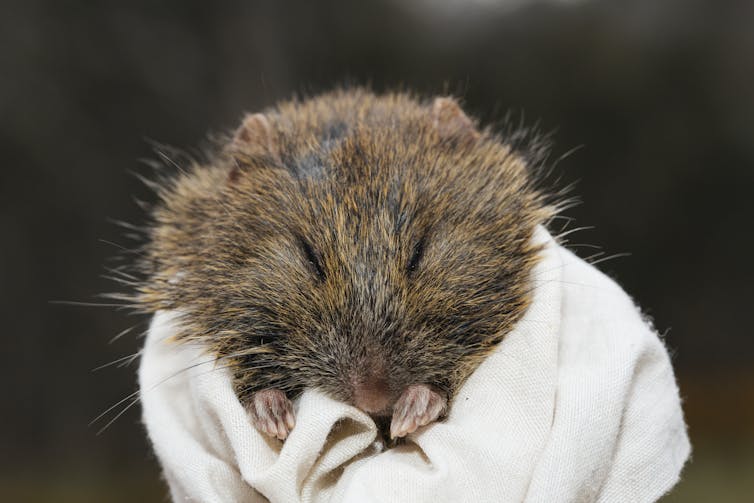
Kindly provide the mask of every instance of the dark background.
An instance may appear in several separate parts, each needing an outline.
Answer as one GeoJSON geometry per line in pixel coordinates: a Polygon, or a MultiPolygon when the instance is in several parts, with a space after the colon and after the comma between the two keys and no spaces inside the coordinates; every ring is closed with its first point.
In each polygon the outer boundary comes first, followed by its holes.
{"type": "Polygon", "coordinates": [[[584,204],[567,212],[580,225],[595,226],[573,236],[573,242],[602,245],[608,253],[630,252],[632,256],[601,263],[654,318],[673,353],[695,453],[670,501],[740,501],[754,493],[754,380],[751,328],[754,165],[754,1],[647,0],[540,3],[509,9],[510,0],[453,0],[217,2],[199,1],[129,2],[2,2],[0,21],[0,298],[2,313],[3,380],[0,491],[4,501],[163,501],[167,495],[140,425],[137,405],[99,436],[88,422],[135,389],[135,365],[92,372],[92,368],[137,350],[141,340],[131,333],[108,345],[110,337],[142,320],[112,309],[51,304],[51,300],[96,301],[95,294],[116,288],[100,275],[117,249],[103,241],[125,242],[111,218],[139,223],[144,217],[132,198],[154,199],[129,171],[148,172],[137,159],[153,156],[147,138],[190,150],[211,133],[235,127],[244,111],[254,111],[297,93],[317,92],[345,82],[370,83],[378,91],[399,86],[428,94],[451,92],[461,96],[468,111],[487,122],[500,119],[507,111],[554,134],[553,159],[582,144],[556,168],[564,183],[579,180],[575,192],[584,204]]]}

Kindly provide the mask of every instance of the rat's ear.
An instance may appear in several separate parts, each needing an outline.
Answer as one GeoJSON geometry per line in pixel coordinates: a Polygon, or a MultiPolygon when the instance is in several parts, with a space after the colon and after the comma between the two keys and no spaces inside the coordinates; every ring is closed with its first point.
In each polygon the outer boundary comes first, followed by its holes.
{"type": "Polygon", "coordinates": [[[263,113],[247,114],[243,120],[241,125],[235,132],[232,142],[233,147],[237,149],[251,149],[262,151],[269,154],[274,157],[278,156],[274,133],[267,117],[263,113]]]}
{"type": "Polygon", "coordinates": [[[241,173],[241,163],[237,154],[261,154],[267,156],[277,162],[280,161],[279,149],[272,126],[266,116],[263,113],[247,114],[243,120],[241,125],[234,133],[230,146],[231,153],[234,153],[235,161],[234,165],[229,175],[229,182],[232,183],[236,181],[241,173]]]}
{"type": "Polygon", "coordinates": [[[432,106],[433,124],[442,139],[463,139],[469,141],[474,141],[478,139],[480,135],[473,122],[463,111],[455,100],[449,97],[436,97],[432,106]]]}

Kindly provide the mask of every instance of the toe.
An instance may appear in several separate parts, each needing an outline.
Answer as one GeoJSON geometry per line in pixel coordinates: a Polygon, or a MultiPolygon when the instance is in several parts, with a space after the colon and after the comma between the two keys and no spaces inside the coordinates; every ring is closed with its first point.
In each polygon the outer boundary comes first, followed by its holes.
{"type": "Polygon", "coordinates": [[[248,408],[252,422],[256,429],[263,433],[277,438],[283,440],[287,437],[295,424],[293,409],[291,403],[282,391],[274,389],[267,389],[255,393],[248,408]]]}
{"type": "Polygon", "coordinates": [[[427,385],[411,385],[406,388],[394,406],[394,411],[390,431],[391,438],[398,438],[413,432],[418,428],[436,420],[446,408],[447,402],[446,394],[434,387],[427,385]]]}

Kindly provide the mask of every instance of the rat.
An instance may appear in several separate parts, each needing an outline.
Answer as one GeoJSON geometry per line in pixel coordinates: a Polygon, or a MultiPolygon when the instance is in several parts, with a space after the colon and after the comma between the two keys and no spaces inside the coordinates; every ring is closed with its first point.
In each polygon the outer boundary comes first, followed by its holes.
{"type": "Polygon", "coordinates": [[[342,89],[306,99],[286,101],[259,113],[247,114],[236,131],[220,139],[216,150],[203,161],[194,161],[158,184],[159,201],[152,210],[146,243],[136,267],[141,277],[131,299],[145,313],[167,310],[179,312],[177,341],[202,343],[232,373],[235,392],[257,430],[282,440],[294,429],[296,420],[292,401],[305,390],[315,389],[358,408],[388,427],[390,438],[398,439],[446,416],[461,385],[516,325],[530,304],[532,270],[541,249],[531,242],[536,227],[550,220],[555,211],[542,190],[528,153],[516,147],[512,138],[478,126],[451,96],[420,99],[406,93],[376,94],[366,89],[342,89]]]}

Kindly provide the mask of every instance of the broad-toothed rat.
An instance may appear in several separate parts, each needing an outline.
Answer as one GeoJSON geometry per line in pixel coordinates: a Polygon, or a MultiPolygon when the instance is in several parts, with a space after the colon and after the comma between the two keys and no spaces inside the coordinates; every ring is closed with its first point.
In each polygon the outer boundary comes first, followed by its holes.
{"type": "Polygon", "coordinates": [[[179,339],[203,343],[233,372],[236,392],[258,430],[284,440],[296,423],[291,401],[305,389],[317,389],[390,423],[390,437],[402,437],[444,416],[461,384],[517,323],[530,302],[530,276],[540,250],[530,242],[535,228],[553,215],[523,155],[491,130],[479,130],[452,98],[442,97],[424,102],[405,94],[376,95],[359,89],[337,91],[307,100],[286,102],[261,113],[249,115],[206,163],[195,163],[160,185],[143,259],[137,264],[143,279],[132,299],[143,311],[172,310],[180,313],[179,339]]]}

